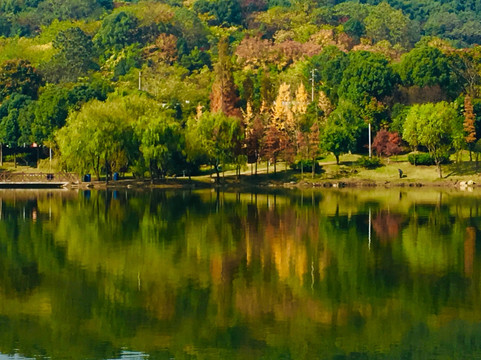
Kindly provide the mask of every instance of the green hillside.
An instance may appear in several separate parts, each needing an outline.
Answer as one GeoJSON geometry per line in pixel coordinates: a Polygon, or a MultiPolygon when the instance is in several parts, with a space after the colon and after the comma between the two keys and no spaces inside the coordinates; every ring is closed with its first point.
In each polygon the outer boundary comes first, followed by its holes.
{"type": "Polygon", "coordinates": [[[479,95],[481,54],[477,44],[481,38],[481,1],[408,1],[210,0],[114,2],[107,0],[0,0],[0,141],[4,147],[4,154],[19,153],[32,157],[31,144],[53,149],[59,168],[81,173],[110,174],[116,171],[128,171],[138,176],[162,177],[168,175],[197,173],[202,165],[212,165],[217,172],[228,163],[236,166],[262,159],[275,164],[280,159],[300,168],[300,163],[307,167],[323,153],[332,152],[337,159],[346,152],[366,154],[370,123],[375,154],[388,156],[415,149],[430,153],[433,163],[438,164],[449,155],[463,149],[477,153],[481,127],[477,115],[481,110],[479,95]]]}

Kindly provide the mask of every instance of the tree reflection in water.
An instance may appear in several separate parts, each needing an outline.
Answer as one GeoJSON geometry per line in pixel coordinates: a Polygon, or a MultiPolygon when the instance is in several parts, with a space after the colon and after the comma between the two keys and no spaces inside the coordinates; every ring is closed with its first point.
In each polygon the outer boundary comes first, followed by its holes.
{"type": "Polygon", "coordinates": [[[480,198],[475,194],[463,195],[453,192],[422,191],[366,190],[339,189],[334,191],[310,192],[285,191],[246,193],[180,190],[174,191],[0,192],[0,353],[29,357],[70,358],[123,358],[127,357],[237,359],[249,357],[270,359],[357,358],[376,359],[481,357],[481,311],[477,305],[481,299],[481,266],[477,248],[481,218],[479,214],[480,198]]]}

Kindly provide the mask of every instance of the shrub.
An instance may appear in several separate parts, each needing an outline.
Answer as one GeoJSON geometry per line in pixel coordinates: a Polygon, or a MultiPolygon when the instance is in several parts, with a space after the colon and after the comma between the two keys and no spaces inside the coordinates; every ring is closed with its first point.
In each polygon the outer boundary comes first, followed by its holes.
{"type": "MultiPolygon", "coordinates": [[[[413,165],[427,165],[427,166],[436,164],[433,158],[430,154],[426,153],[417,153],[415,154],[410,154],[408,157],[408,161],[413,165]]],[[[441,159],[441,164],[445,164],[449,163],[449,157],[444,155],[441,159]]]]}
{"type": "MultiPolygon", "coordinates": [[[[300,172],[301,170],[301,165],[303,169],[303,172],[307,173],[312,172],[312,160],[301,160],[297,162],[290,165],[291,169],[296,170],[300,172]]],[[[322,166],[319,165],[317,161],[315,163],[315,173],[318,174],[322,172],[322,166]]]]}
{"type": "Polygon", "coordinates": [[[374,169],[378,167],[382,166],[381,159],[377,157],[373,157],[369,158],[368,156],[363,156],[355,163],[360,166],[369,169],[374,169]]]}
{"type": "MultiPolygon", "coordinates": [[[[17,164],[23,165],[27,166],[36,162],[32,159],[32,155],[29,153],[17,153],[16,155],[16,160],[17,164]]],[[[13,162],[15,158],[15,157],[12,153],[11,155],[5,155],[4,157],[4,161],[7,162],[13,162]]]]}

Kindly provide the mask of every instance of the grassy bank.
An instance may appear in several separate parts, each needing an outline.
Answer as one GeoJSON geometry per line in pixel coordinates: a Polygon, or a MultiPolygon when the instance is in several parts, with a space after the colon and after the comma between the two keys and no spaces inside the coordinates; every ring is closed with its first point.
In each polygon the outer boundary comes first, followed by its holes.
{"type": "MultiPolygon", "coordinates": [[[[313,177],[310,171],[302,173],[297,170],[293,170],[282,162],[277,163],[277,170],[275,174],[273,164],[268,167],[266,162],[262,162],[257,165],[257,175],[252,165],[246,165],[242,167],[240,176],[236,176],[236,170],[228,169],[222,173],[218,182],[215,173],[206,168],[201,175],[190,178],[184,177],[172,177],[152,182],[148,179],[134,179],[130,174],[126,174],[125,178],[116,182],[110,182],[109,187],[182,187],[186,186],[201,187],[209,187],[219,184],[229,186],[302,186],[306,187],[319,186],[336,186],[340,184],[344,185],[359,186],[457,186],[464,181],[473,181],[475,186],[481,183],[481,161],[478,169],[474,160],[470,162],[468,153],[460,154],[458,161],[453,158],[450,164],[442,165],[443,178],[439,178],[439,174],[436,166],[416,166],[409,163],[406,155],[399,156],[388,159],[381,159],[381,166],[371,169],[364,168],[357,163],[360,155],[346,155],[341,157],[340,165],[336,164],[334,156],[328,156],[319,160],[320,170],[313,177]],[[401,169],[404,177],[400,177],[399,170],[401,169]]],[[[17,165],[15,168],[11,162],[4,162],[3,171],[34,173],[42,170],[26,166],[17,165]]],[[[105,182],[101,181],[93,181],[92,185],[98,188],[106,187],[105,182]]]]}
{"type": "Polygon", "coordinates": [[[313,176],[310,172],[301,173],[285,167],[284,163],[277,163],[277,173],[273,174],[273,168],[271,164],[268,174],[266,163],[258,164],[257,175],[254,175],[250,165],[243,167],[240,178],[236,180],[234,171],[226,171],[221,179],[227,183],[235,181],[245,184],[278,185],[284,184],[307,186],[330,184],[363,185],[403,186],[408,185],[439,186],[457,186],[461,182],[470,180],[477,184],[481,183],[481,161],[478,170],[474,160],[470,162],[468,153],[460,155],[458,161],[453,158],[450,164],[442,165],[443,178],[439,177],[437,166],[416,166],[409,163],[406,155],[399,156],[388,159],[381,159],[381,166],[373,169],[367,169],[357,164],[360,155],[346,155],[342,157],[339,166],[333,156],[328,156],[319,161],[322,170],[313,176]],[[399,169],[404,174],[401,179],[399,169]]]}

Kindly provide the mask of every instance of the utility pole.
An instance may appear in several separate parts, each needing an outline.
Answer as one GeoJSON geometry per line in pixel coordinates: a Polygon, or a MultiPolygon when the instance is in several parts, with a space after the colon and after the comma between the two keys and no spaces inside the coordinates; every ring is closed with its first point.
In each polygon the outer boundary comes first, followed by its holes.
{"type": "Polygon", "coordinates": [[[314,88],[315,76],[315,72],[318,70],[316,69],[312,69],[311,72],[311,102],[314,102],[314,88]]]}

